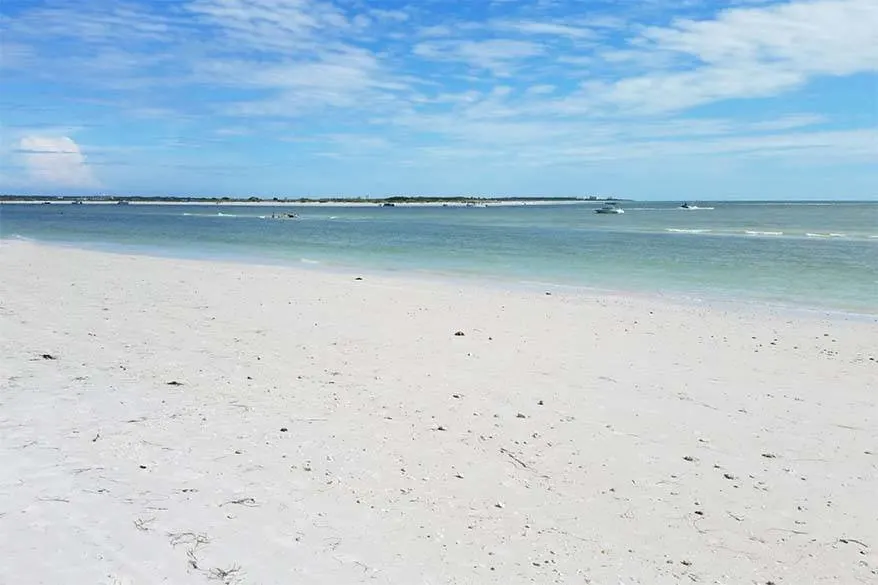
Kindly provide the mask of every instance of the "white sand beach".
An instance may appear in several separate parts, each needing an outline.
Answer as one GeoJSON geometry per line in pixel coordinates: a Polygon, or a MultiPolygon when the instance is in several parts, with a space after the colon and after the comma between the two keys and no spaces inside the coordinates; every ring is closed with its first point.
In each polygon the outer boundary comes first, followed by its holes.
{"type": "Polygon", "coordinates": [[[835,316],[742,305],[691,305],[659,299],[550,290],[507,290],[494,286],[393,276],[123,255],[6,241],[0,249],[0,583],[8,584],[510,584],[843,584],[878,583],[878,318],[835,316]]]}

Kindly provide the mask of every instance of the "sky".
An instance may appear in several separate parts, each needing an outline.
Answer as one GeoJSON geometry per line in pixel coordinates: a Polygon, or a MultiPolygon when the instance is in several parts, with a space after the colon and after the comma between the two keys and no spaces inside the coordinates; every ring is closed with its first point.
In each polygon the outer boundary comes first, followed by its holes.
{"type": "Polygon", "coordinates": [[[611,196],[643,200],[776,199],[878,199],[878,0],[859,0],[225,0],[1,0],[0,17],[0,192],[22,194],[275,197],[430,195],[509,196],[611,196]]]}

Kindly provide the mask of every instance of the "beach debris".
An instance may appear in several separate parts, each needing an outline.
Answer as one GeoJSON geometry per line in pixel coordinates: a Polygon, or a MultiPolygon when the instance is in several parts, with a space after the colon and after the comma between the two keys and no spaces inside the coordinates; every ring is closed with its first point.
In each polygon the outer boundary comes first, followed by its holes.
{"type": "Polygon", "coordinates": [[[697,461],[697,458],[687,455],[688,456],[684,456],[683,459],[688,462],[693,462],[697,461]]]}
{"type": "Polygon", "coordinates": [[[42,359],[47,360],[55,360],[57,359],[54,355],[47,353],[45,353],[41,355],[42,359]]]}
{"type": "Polygon", "coordinates": [[[181,533],[167,533],[172,547],[176,547],[179,543],[187,546],[186,554],[188,559],[187,564],[195,570],[199,570],[197,554],[200,547],[209,544],[210,540],[206,534],[187,532],[181,533]]]}
{"type": "Polygon", "coordinates": [[[140,467],[139,468],[144,470],[147,469],[147,466],[142,464],[138,466],[140,467]]]}
{"type": "Polygon", "coordinates": [[[175,547],[179,544],[185,544],[197,547],[203,545],[209,544],[210,540],[206,534],[200,533],[197,534],[192,532],[182,532],[178,533],[167,533],[171,546],[175,547]]]}
{"type": "Polygon", "coordinates": [[[503,502],[499,502],[499,501],[493,505],[495,507],[499,509],[505,508],[503,502]]]}
{"type": "Polygon", "coordinates": [[[288,428],[286,427],[282,427],[278,430],[280,430],[280,432],[288,432],[288,428]]]}
{"type": "Polygon", "coordinates": [[[735,476],[730,473],[724,473],[723,477],[728,480],[734,480],[736,479],[735,476]]]}
{"type": "Polygon", "coordinates": [[[520,413],[517,413],[516,418],[522,419],[526,418],[526,415],[522,413],[518,412],[520,413]]]}
{"type": "Polygon", "coordinates": [[[547,291],[545,293],[546,296],[551,296],[552,294],[551,292],[547,291]]]}
{"type": "Polygon", "coordinates": [[[529,466],[523,461],[513,453],[507,449],[500,447],[500,452],[506,455],[516,463],[525,469],[529,469],[529,466]]]}
{"type": "Polygon", "coordinates": [[[237,581],[237,575],[241,570],[240,566],[234,565],[227,569],[223,569],[216,567],[209,570],[207,574],[208,579],[218,580],[223,582],[225,584],[230,584],[237,581]]]}
{"type": "Polygon", "coordinates": [[[136,529],[143,531],[148,531],[149,529],[148,524],[156,520],[153,516],[152,518],[146,518],[148,519],[137,518],[133,523],[136,529]]]}
{"type": "Polygon", "coordinates": [[[764,458],[772,459],[777,457],[776,456],[776,455],[772,453],[763,453],[760,455],[764,458]]]}
{"type": "Polygon", "coordinates": [[[453,398],[458,399],[462,398],[462,395],[458,393],[451,394],[453,398]]]}
{"type": "Polygon", "coordinates": [[[236,499],[222,503],[220,506],[221,507],[228,505],[241,505],[249,507],[254,507],[258,506],[258,505],[255,499],[251,497],[246,497],[244,498],[236,499]]]}
{"type": "Polygon", "coordinates": [[[356,281],[362,281],[363,279],[363,278],[358,276],[353,279],[356,281]]]}
{"type": "Polygon", "coordinates": [[[845,544],[855,543],[859,545],[864,548],[870,548],[868,544],[856,539],[846,538],[838,538],[838,542],[845,544]]]}
{"type": "Polygon", "coordinates": [[[536,403],[541,406],[545,405],[544,404],[544,401],[542,400],[540,400],[536,403]]]}
{"type": "Polygon", "coordinates": [[[437,431],[446,431],[447,429],[446,427],[442,425],[438,425],[436,428],[437,431]]]}
{"type": "Polygon", "coordinates": [[[176,380],[173,380],[166,382],[166,385],[173,386],[180,386],[184,385],[183,383],[176,380]]]}
{"type": "Polygon", "coordinates": [[[465,333],[462,331],[459,330],[454,333],[454,336],[456,336],[460,337],[465,336],[465,333]]]}
{"type": "Polygon", "coordinates": [[[92,440],[93,443],[97,441],[100,437],[100,433],[98,432],[94,437],[92,440]]]}

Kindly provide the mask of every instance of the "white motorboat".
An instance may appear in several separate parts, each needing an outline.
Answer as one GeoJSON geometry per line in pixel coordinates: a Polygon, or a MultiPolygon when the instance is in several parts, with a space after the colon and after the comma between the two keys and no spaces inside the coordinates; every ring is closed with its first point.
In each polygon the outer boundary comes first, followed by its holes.
{"type": "Polygon", "coordinates": [[[595,209],[595,213],[600,214],[623,214],[624,210],[620,208],[616,202],[608,201],[602,207],[595,209]]]}

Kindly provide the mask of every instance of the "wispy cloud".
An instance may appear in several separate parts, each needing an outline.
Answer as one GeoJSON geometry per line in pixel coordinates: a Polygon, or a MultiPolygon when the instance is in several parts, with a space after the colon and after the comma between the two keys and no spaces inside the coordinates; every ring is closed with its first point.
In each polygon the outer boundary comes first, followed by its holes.
{"type": "Polygon", "coordinates": [[[668,59],[668,69],[608,82],[591,83],[585,86],[586,93],[599,95],[605,102],[653,112],[679,110],[723,100],[774,96],[798,87],[817,76],[839,76],[878,71],[878,3],[861,0],[824,0],[812,2],[789,3],[759,8],[739,8],[728,10],[709,20],[680,20],[667,27],[650,27],[629,42],[635,49],[629,54],[652,65],[656,56],[668,59]]]}
{"type": "Polygon", "coordinates": [[[548,37],[564,37],[572,39],[591,39],[596,37],[595,33],[591,29],[579,26],[572,26],[568,24],[556,22],[548,22],[517,20],[504,20],[493,23],[492,27],[498,30],[505,31],[509,31],[526,35],[530,35],[548,37]]]}
{"type": "MultiPolygon", "coordinates": [[[[585,164],[589,161],[662,159],[676,156],[809,157],[817,153],[865,161],[874,142],[875,113],[861,106],[854,117],[838,105],[845,96],[805,101],[789,99],[815,82],[878,73],[878,3],[867,0],[757,0],[620,3],[612,1],[589,3],[538,0],[448,7],[443,3],[392,5],[342,0],[185,0],[179,3],[97,0],[82,5],[46,0],[4,16],[4,80],[17,84],[3,99],[4,112],[15,112],[23,128],[76,122],[90,133],[83,144],[134,143],[149,150],[201,144],[217,161],[255,154],[221,149],[233,144],[277,145],[298,160],[337,153],[342,161],[381,152],[384,159],[412,165],[478,158],[515,165],[585,164]]],[[[22,169],[46,182],[53,167],[71,183],[94,181],[92,165],[68,133],[39,132],[29,139],[50,141],[15,153],[22,169]]],[[[208,168],[210,162],[192,161],[185,169],[208,168]]],[[[156,157],[153,164],[170,164],[171,157],[156,157]]],[[[131,150],[125,164],[139,160],[131,150]]]]}
{"type": "Polygon", "coordinates": [[[545,47],[537,42],[505,39],[491,39],[487,40],[453,40],[431,41],[417,44],[413,50],[415,55],[431,60],[460,62],[476,69],[487,70],[497,75],[508,76],[514,72],[518,64],[527,59],[540,55],[545,52],[545,47]]]}
{"type": "Polygon", "coordinates": [[[349,18],[342,9],[332,3],[318,0],[193,0],[186,5],[186,9],[202,23],[212,26],[221,39],[235,42],[228,49],[235,52],[248,51],[268,52],[298,50],[313,51],[316,45],[333,44],[340,36],[365,24],[355,18],[349,18]]]}

